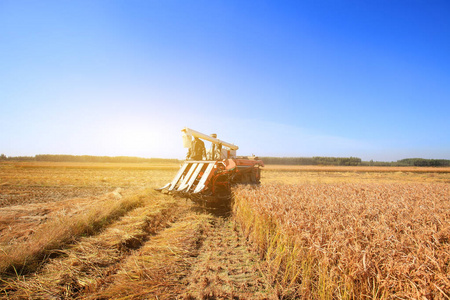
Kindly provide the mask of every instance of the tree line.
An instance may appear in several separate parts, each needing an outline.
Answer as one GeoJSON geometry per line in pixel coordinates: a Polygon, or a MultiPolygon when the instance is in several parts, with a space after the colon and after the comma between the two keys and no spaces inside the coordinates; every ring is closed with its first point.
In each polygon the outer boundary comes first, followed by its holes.
{"type": "Polygon", "coordinates": [[[0,155],[0,160],[17,161],[34,161],[57,162],[93,162],[116,163],[177,163],[180,161],[177,159],[153,158],[147,158],[124,156],[102,156],[80,155],[63,155],[43,154],[32,156],[25,156],[7,157],[3,154],[0,155]]]}
{"type": "Polygon", "coordinates": [[[396,162],[400,165],[413,166],[425,166],[429,167],[446,166],[450,166],[450,160],[442,159],[433,159],[413,158],[409,158],[407,159],[403,159],[396,162]]]}
{"type": "Polygon", "coordinates": [[[266,164],[289,165],[326,165],[347,166],[357,166],[362,164],[362,159],[355,157],[322,157],[317,156],[313,157],[259,157],[266,164]]]}
{"type": "Polygon", "coordinates": [[[434,159],[412,158],[398,160],[394,162],[374,161],[373,160],[367,161],[363,161],[359,158],[355,157],[321,157],[318,156],[314,157],[259,157],[266,164],[289,165],[322,165],[345,166],[408,166],[445,167],[450,166],[450,160],[444,159],[434,159]]]}
{"type": "MultiPolygon", "coordinates": [[[[353,157],[324,157],[317,156],[313,157],[259,157],[266,164],[289,165],[322,165],[345,166],[403,166],[436,167],[445,167],[450,166],[450,160],[444,159],[434,159],[412,158],[398,160],[395,162],[371,161],[362,161],[361,158],[353,157]]],[[[4,154],[0,154],[0,161],[36,161],[59,162],[96,162],[119,163],[179,163],[179,159],[151,158],[147,158],[123,156],[114,156],[116,157],[104,156],[76,155],[63,155],[43,154],[32,156],[10,156],[8,157],[4,154]]]]}

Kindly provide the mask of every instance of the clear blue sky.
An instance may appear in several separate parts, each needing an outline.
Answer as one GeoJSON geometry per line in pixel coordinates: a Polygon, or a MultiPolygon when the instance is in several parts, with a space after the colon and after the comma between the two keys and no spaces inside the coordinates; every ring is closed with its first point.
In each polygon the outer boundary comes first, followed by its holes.
{"type": "Polygon", "coordinates": [[[392,161],[410,157],[450,159],[450,1],[387,1],[382,0],[344,1],[136,1],[131,0],[77,1],[0,1],[0,152],[10,156],[43,154],[116,155],[183,158],[187,150],[182,147],[180,131],[185,126],[206,133],[217,133],[220,139],[237,144],[241,155],[254,154],[261,156],[355,156],[364,159],[392,161]]]}

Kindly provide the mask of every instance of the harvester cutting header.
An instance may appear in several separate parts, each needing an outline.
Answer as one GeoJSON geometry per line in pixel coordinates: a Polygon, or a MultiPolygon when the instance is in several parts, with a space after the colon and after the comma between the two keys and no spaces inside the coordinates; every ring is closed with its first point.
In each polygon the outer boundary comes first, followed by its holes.
{"type": "Polygon", "coordinates": [[[188,128],[182,129],[183,147],[189,148],[186,159],[178,172],[172,181],[163,187],[156,190],[164,191],[190,198],[195,201],[203,203],[222,201],[231,197],[231,186],[235,184],[259,184],[260,180],[260,167],[264,166],[263,162],[256,157],[236,157],[236,151],[239,147],[233,144],[217,139],[217,134],[207,135],[188,128]],[[203,140],[211,142],[211,146],[207,151],[203,140]]]}

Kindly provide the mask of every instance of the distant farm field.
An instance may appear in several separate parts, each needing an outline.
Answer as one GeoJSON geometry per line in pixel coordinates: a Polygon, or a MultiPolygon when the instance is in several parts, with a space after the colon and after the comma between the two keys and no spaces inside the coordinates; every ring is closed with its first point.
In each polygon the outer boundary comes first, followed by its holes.
{"type": "Polygon", "coordinates": [[[179,164],[150,164],[7,162],[0,165],[0,298],[123,299],[251,299],[353,299],[358,298],[397,299],[450,299],[450,168],[286,166],[269,165],[262,169],[261,187],[241,186],[234,188],[235,202],[232,215],[227,218],[215,216],[188,201],[153,191],[171,180],[179,168],[179,164]]]}

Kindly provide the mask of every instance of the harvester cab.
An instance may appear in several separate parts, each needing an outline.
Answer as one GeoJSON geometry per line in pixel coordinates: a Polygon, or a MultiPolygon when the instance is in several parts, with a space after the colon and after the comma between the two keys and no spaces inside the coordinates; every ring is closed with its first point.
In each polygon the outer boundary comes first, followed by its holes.
{"type": "Polygon", "coordinates": [[[194,201],[203,204],[211,204],[215,202],[220,202],[231,198],[231,187],[235,184],[260,184],[260,167],[264,166],[263,162],[256,157],[236,157],[236,151],[238,146],[218,139],[216,134],[207,135],[185,127],[182,131],[183,143],[184,147],[189,149],[186,159],[172,181],[163,187],[156,190],[178,195],[190,198],[194,201]],[[211,142],[211,147],[206,151],[203,140],[211,142]]]}

